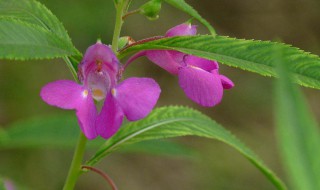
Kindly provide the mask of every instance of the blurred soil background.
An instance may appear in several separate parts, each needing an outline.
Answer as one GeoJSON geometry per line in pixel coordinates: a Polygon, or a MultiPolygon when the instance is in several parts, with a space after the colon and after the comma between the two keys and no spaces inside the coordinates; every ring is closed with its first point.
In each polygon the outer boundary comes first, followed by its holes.
{"type": "MultiPolygon", "coordinates": [[[[173,140],[196,150],[198,154],[195,158],[175,157],[161,157],[154,155],[135,153],[116,153],[103,160],[98,166],[105,171],[114,179],[120,190],[211,190],[215,189],[230,190],[269,190],[275,188],[253,165],[237,152],[226,145],[216,141],[192,137],[184,137],[173,140]]],[[[157,106],[172,105],[184,105],[199,109],[230,130],[258,154],[265,162],[271,168],[280,176],[284,178],[283,170],[280,163],[274,134],[273,113],[273,79],[222,65],[220,72],[232,79],[236,86],[232,90],[226,91],[222,103],[212,108],[203,108],[188,100],[178,85],[177,79],[144,58],[140,58],[129,67],[125,77],[134,76],[144,76],[156,78],[162,88],[162,94],[157,106]]],[[[320,54],[320,1],[314,0],[227,0],[187,0],[195,9],[214,26],[219,34],[238,38],[266,40],[275,40],[280,39],[284,42],[316,54],[320,54]]],[[[22,62],[0,60],[0,126],[5,126],[13,122],[31,117],[59,113],[67,113],[71,112],[49,106],[42,101],[39,96],[39,91],[46,83],[60,79],[73,79],[67,67],[61,59],[22,62]]],[[[0,175],[10,178],[17,183],[34,190],[54,190],[61,189],[71,161],[73,149],[13,149],[0,151],[0,175]]],[[[83,52],[100,37],[104,43],[109,44],[111,40],[114,23],[114,7],[111,0],[66,0],[62,1],[50,0],[41,0],[63,23],[76,47],[83,52]]],[[[152,36],[163,35],[168,29],[189,19],[189,16],[164,3],[158,20],[151,22],[141,15],[134,15],[127,18],[122,32],[122,36],[128,35],[137,40],[152,36]]],[[[108,189],[107,184],[101,177],[92,172],[81,176],[76,189],[83,190],[108,189]]],[[[303,88],[313,111],[316,116],[320,116],[320,93],[316,90],[303,88]]],[[[205,34],[209,32],[196,21],[199,33],[205,34]]],[[[132,10],[146,1],[133,0],[132,10]]],[[[93,153],[89,151],[87,157],[93,153]]]]}

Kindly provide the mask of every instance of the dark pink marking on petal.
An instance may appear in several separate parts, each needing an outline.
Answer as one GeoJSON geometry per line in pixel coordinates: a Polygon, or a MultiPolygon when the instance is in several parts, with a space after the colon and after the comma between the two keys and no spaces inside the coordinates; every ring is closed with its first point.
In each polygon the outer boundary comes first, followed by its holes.
{"type": "Polygon", "coordinates": [[[219,69],[219,66],[217,62],[215,61],[210,60],[203,58],[191,55],[187,55],[184,60],[187,65],[191,65],[197,67],[198,67],[209,72],[215,69],[219,69]]]}
{"type": "Polygon", "coordinates": [[[222,85],[224,89],[230,89],[234,87],[234,84],[230,79],[223,75],[219,75],[219,76],[221,80],[222,85]]]}
{"type": "Polygon", "coordinates": [[[116,87],[116,92],[115,90],[114,96],[124,113],[128,120],[133,121],[141,119],[147,116],[151,111],[156,104],[160,94],[161,90],[159,86],[153,79],[149,78],[128,78],[116,87]]]}
{"type": "Polygon", "coordinates": [[[188,98],[203,106],[207,106],[209,107],[217,105],[221,101],[223,94],[223,90],[221,82],[219,76],[198,68],[188,67],[184,67],[179,70],[179,84],[186,94],[188,98]]]}
{"type": "Polygon", "coordinates": [[[192,25],[187,23],[183,23],[183,24],[178,25],[172,28],[167,31],[165,36],[168,37],[181,36],[196,35],[197,32],[196,25],[192,25]]]}
{"type": "Polygon", "coordinates": [[[107,139],[114,135],[119,129],[122,123],[124,114],[120,107],[110,92],[107,96],[102,109],[96,121],[96,127],[98,135],[99,135],[105,139],[107,139]]]}

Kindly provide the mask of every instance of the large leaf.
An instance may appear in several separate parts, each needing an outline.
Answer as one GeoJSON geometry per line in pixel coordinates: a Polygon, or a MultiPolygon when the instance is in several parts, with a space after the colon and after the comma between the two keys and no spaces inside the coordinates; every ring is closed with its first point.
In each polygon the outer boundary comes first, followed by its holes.
{"type": "Polygon", "coordinates": [[[320,136],[319,127],[307,106],[307,104],[300,90],[295,85],[291,83],[289,75],[283,62],[281,50],[278,52],[279,70],[280,79],[276,82],[275,104],[277,124],[277,130],[276,130],[284,164],[293,189],[300,190],[313,190],[320,189],[320,149],[319,151],[320,143],[320,136]]]}
{"type": "MultiPolygon", "coordinates": [[[[7,18],[6,21],[12,21],[15,25],[18,20],[20,24],[26,26],[26,28],[20,28],[4,26],[1,26],[0,31],[0,48],[1,50],[0,59],[17,59],[21,60],[28,59],[37,59],[61,57],[80,54],[77,49],[75,49],[66,31],[61,23],[45,6],[34,0],[0,0],[0,18],[7,18]],[[28,42],[33,39],[29,36],[37,37],[38,33],[45,31],[47,35],[46,41],[37,41],[38,44],[31,44],[28,42]],[[55,45],[45,43],[47,41],[54,41],[58,44],[53,44],[55,45]],[[24,35],[24,38],[28,43],[19,42],[24,35]],[[8,45],[8,38],[14,41],[8,45]],[[41,43],[42,47],[37,46],[41,43]],[[33,30],[29,29],[34,26],[33,30]],[[55,49],[57,45],[59,49],[55,49]],[[29,48],[29,52],[25,50],[29,48]],[[23,51],[23,54],[18,53],[23,51]],[[45,45],[51,46],[49,48],[45,45]],[[20,36],[17,35],[18,32],[20,36]]],[[[38,37],[43,39],[43,36],[38,37]]]]}
{"type": "Polygon", "coordinates": [[[253,72],[258,73],[264,76],[276,76],[275,68],[278,62],[272,57],[274,48],[282,48],[284,52],[283,59],[284,64],[288,66],[294,80],[296,82],[304,86],[320,89],[320,61],[319,57],[303,51],[297,48],[284,44],[274,42],[264,41],[247,40],[231,38],[223,36],[214,37],[206,35],[200,35],[198,36],[185,36],[169,38],[165,38],[144,43],[137,42],[137,43],[129,46],[120,52],[120,58],[122,58],[130,53],[146,49],[168,49],[175,50],[217,61],[224,64],[253,72]]]}
{"type": "Polygon", "coordinates": [[[221,141],[233,147],[246,157],[251,162],[279,189],[285,189],[284,185],[281,181],[271,170],[267,168],[259,158],[248,148],[240,141],[228,131],[212,120],[199,112],[189,108],[171,106],[173,107],[165,107],[154,110],[147,118],[136,122],[132,122],[125,125],[113,137],[106,141],[106,142],[100,149],[87,163],[87,165],[94,165],[106,156],[121,147],[134,143],[146,140],[157,139],[181,136],[192,135],[214,139],[221,141]]]}
{"type": "Polygon", "coordinates": [[[36,25],[29,24],[25,22],[18,20],[10,18],[0,18],[0,58],[9,59],[15,59],[19,60],[30,59],[53,58],[66,56],[74,54],[77,52],[73,47],[73,45],[63,40],[56,35],[36,25]]]}
{"type": "Polygon", "coordinates": [[[213,36],[217,35],[213,27],[203,18],[201,16],[197,11],[183,0],[164,0],[164,1],[181,10],[182,11],[186,12],[188,14],[198,20],[204,25],[206,26],[213,36]]]}
{"type": "Polygon", "coordinates": [[[45,6],[38,2],[34,0],[0,0],[0,16],[4,17],[8,17],[15,18],[28,23],[34,24],[46,29],[46,30],[50,31],[66,41],[71,41],[66,31],[61,23],[56,16],[51,13],[45,6]]]}

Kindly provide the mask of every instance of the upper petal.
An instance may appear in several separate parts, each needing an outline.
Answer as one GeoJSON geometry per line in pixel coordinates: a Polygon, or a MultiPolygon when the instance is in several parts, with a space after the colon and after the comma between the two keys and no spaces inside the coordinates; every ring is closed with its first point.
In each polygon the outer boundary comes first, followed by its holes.
{"type": "Polygon", "coordinates": [[[53,82],[49,83],[42,88],[40,94],[40,95],[43,100],[44,101],[50,105],[56,106],[65,109],[76,109],[79,103],[81,103],[84,99],[83,92],[84,94],[85,88],[81,85],[80,85],[73,81],[65,80],[60,80],[53,82]]]}
{"type": "Polygon", "coordinates": [[[153,62],[159,66],[172,74],[178,74],[178,69],[181,65],[177,62],[171,51],[163,50],[148,50],[147,52],[146,50],[146,55],[149,60],[153,62]]]}
{"type": "Polygon", "coordinates": [[[179,84],[189,98],[199,104],[203,106],[213,106],[217,104],[221,101],[223,94],[223,90],[221,82],[219,75],[213,74],[199,68],[193,67],[184,67],[179,70],[179,84]]]}
{"type": "Polygon", "coordinates": [[[94,73],[95,72],[110,76],[110,77],[112,84],[116,84],[116,79],[119,69],[120,65],[118,60],[116,56],[109,46],[106,45],[101,43],[102,42],[97,42],[97,43],[91,46],[87,49],[85,54],[81,62],[78,67],[79,67],[79,78],[83,84],[87,83],[87,78],[90,73],[94,73]]]}
{"type": "Polygon", "coordinates": [[[113,96],[112,96],[110,92],[107,96],[101,111],[96,121],[96,128],[98,135],[99,135],[104,138],[107,139],[114,135],[119,129],[122,123],[123,119],[123,112],[120,107],[117,103],[113,96]]]}
{"type": "Polygon", "coordinates": [[[195,56],[191,55],[186,55],[188,56],[185,56],[184,60],[187,65],[190,65],[198,67],[209,72],[215,69],[218,69],[219,67],[218,63],[215,61],[210,60],[195,56]]]}
{"type": "Polygon", "coordinates": [[[168,37],[178,36],[182,36],[195,35],[197,32],[196,26],[194,25],[192,25],[188,23],[185,23],[178,25],[172,28],[167,31],[165,36],[168,37]]]}
{"type": "Polygon", "coordinates": [[[159,86],[153,79],[149,78],[129,78],[124,81],[116,87],[115,91],[113,91],[113,94],[118,103],[119,104],[128,120],[133,121],[141,119],[148,115],[155,105],[159,97],[161,90],[159,86]]]}

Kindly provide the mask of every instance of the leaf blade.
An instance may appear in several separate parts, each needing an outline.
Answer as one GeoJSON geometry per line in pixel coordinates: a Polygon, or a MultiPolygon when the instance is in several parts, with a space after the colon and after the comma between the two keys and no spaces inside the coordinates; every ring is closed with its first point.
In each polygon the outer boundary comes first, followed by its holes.
{"type": "Polygon", "coordinates": [[[58,38],[55,34],[48,32],[42,28],[35,25],[33,25],[11,18],[0,18],[0,58],[3,59],[26,60],[27,59],[43,59],[54,58],[73,55],[78,51],[72,45],[58,38]],[[23,33],[20,32],[23,31],[23,33]]]}
{"type": "Polygon", "coordinates": [[[229,132],[206,116],[197,111],[187,108],[170,106],[172,107],[165,107],[154,110],[148,117],[140,121],[128,123],[117,132],[116,135],[109,139],[102,147],[87,163],[87,165],[93,165],[100,161],[104,157],[114,151],[123,146],[134,143],[146,140],[192,135],[214,139],[221,141],[231,146],[237,150],[242,154],[256,166],[278,189],[285,189],[284,185],[278,177],[269,169],[265,166],[255,154],[229,132]]]}
{"type": "Polygon", "coordinates": [[[312,115],[307,106],[307,104],[302,93],[297,86],[291,83],[290,75],[287,71],[286,67],[283,63],[283,54],[282,49],[276,49],[275,56],[279,62],[278,73],[279,73],[280,79],[276,81],[275,88],[275,101],[276,123],[276,134],[278,138],[278,145],[281,150],[283,163],[286,167],[286,170],[293,189],[305,189],[307,190],[320,189],[320,159],[319,161],[320,153],[319,151],[317,151],[320,145],[320,133],[318,125],[315,119],[312,115]]]}
{"type": "Polygon", "coordinates": [[[285,52],[285,62],[293,75],[294,81],[301,85],[308,87],[320,89],[320,58],[317,56],[303,51],[297,48],[284,44],[273,42],[265,41],[247,40],[232,38],[221,36],[214,37],[206,35],[200,35],[196,36],[183,36],[156,40],[144,43],[137,43],[127,47],[120,52],[120,59],[131,53],[147,49],[167,49],[179,51],[208,59],[215,60],[223,64],[260,74],[264,76],[270,76],[277,77],[276,70],[276,62],[272,57],[274,48],[279,47],[283,48],[285,52]]]}

